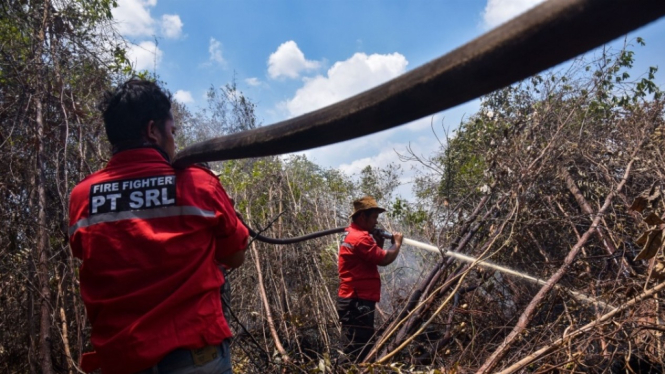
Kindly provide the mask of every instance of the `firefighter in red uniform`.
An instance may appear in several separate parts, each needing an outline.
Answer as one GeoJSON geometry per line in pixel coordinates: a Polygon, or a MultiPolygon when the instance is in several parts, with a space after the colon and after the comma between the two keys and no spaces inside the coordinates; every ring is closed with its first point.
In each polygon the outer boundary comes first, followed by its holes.
{"type": "Polygon", "coordinates": [[[232,335],[223,314],[219,291],[225,279],[217,266],[238,267],[243,263],[248,231],[237,218],[231,202],[216,176],[205,168],[193,166],[177,171],[170,165],[175,153],[174,134],[176,129],[171,112],[170,97],[153,82],[132,79],[106,94],[101,104],[107,136],[113,147],[113,156],[105,168],[87,177],[73,189],[70,200],[70,244],[74,255],[82,260],[79,276],[81,293],[92,328],[91,339],[95,352],[84,354],[82,368],[88,372],[100,368],[103,373],[231,373],[231,364],[228,340],[232,335]]]}
{"type": "Polygon", "coordinates": [[[374,333],[374,315],[376,303],[380,301],[381,283],[377,266],[386,266],[392,263],[399,253],[403,237],[401,233],[397,232],[393,233],[393,245],[387,250],[382,249],[383,245],[383,238],[375,232],[378,216],[386,210],[379,207],[374,198],[367,196],[353,202],[352,222],[343,237],[339,250],[338,266],[340,282],[337,303],[337,309],[345,340],[344,351],[352,360],[362,360],[368,352],[368,344],[374,333]]]}

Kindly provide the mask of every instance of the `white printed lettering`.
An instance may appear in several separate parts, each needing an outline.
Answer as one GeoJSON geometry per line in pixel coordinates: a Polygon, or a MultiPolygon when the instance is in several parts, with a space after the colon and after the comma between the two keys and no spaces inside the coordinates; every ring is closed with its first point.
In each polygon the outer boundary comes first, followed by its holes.
{"type": "Polygon", "coordinates": [[[169,199],[168,196],[168,189],[166,188],[162,188],[161,192],[162,204],[164,205],[173,204],[175,203],[175,199],[173,198],[169,199]]]}
{"type": "Polygon", "coordinates": [[[144,202],[143,195],[141,191],[135,191],[130,194],[130,198],[131,202],[130,201],[129,206],[133,209],[138,209],[143,207],[144,202]]]}
{"type": "Polygon", "coordinates": [[[110,194],[105,197],[111,200],[111,204],[110,209],[111,211],[115,211],[117,208],[116,200],[122,196],[121,194],[110,194]]]}
{"type": "Polygon", "coordinates": [[[146,190],[146,207],[152,207],[151,202],[154,206],[158,206],[161,205],[158,199],[159,195],[159,190],[153,189],[149,190],[146,190]]]}
{"type": "Polygon", "coordinates": [[[92,214],[97,213],[98,208],[104,204],[105,202],[105,197],[103,196],[93,196],[92,199],[92,214]]]}

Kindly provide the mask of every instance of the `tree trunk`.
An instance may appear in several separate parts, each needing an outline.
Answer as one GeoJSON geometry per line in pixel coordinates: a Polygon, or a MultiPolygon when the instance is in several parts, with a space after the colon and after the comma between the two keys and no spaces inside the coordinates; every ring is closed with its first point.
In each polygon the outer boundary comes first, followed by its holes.
{"type": "MultiPolygon", "coordinates": [[[[36,72],[36,92],[34,96],[35,116],[35,134],[36,156],[35,165],[37,200],[37,244],[34,250],[38,263],[36,269],[37,282],[40,294],[40,332],[39,353],[41,370],[43,374],[51,374],[53,370],[51,355],[51,340],[50,329],[51,325],[50,310],[50,300],[51,294],[49,282],[49,273],[48,264],[49,252],[48,227],[46,217],[47,200],[46,195],[46,157],[44,143],[45,138],[44,133],[45,127],[43,102],[46,84],[43,69],[42,55],[46,41],[46,26],[49,15],[50,4],[48,0],[42,4],[42,14],[41,21],[37,35],[37,40],[34,58],[37,67],[36,72]]],[[[36,7],[36,11],[41,10],[36,7]]]]}
{"type": "Polygon", "coordinates": [[[35,172],[37,176],[36,180],[37,198],[37,244],[35,248],[36,256],[38,262],[36,272],[40,293],[40,332],[39,353],[41,369],[43,374],[49,374],[53,373],[51,355],[51,340],[50,329],[51,325],[50,310],[50,302],[51,294],[49,282],[48,253],[49,242],[48,237],[46,214],[46,197],[45,186],[46,182],[45,173],[45,162],[46,158],[43,141],[44,134],[43,106],[39,96],[35,96],[36,120],[36,136],[37,154],[35,172]]]}
{"type": "MultiPolygon", "coordinates": [[[[282,344],[276,329],[272,315],[267,295],[265,289],[258,251],[256,248],[256,244],[253,240],[251,244],[251,249],[257,271],[258,285],[259,292],[264,308],[269,329],[274,341],[276,348],[286,363],[290,360],[282,344]]],[[[252,219],[248,207],[247,210],[248,220],[252,219]]]]}

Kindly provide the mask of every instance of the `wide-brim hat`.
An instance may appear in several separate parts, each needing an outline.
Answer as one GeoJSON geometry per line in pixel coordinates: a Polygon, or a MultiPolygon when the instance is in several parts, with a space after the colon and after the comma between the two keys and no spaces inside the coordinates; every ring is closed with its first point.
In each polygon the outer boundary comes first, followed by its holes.
{"type": "Polygon", "coordinates": [[[353,201],[353,213],[349,216],[352,218],[357,214],[362,211],[375,209],[382,213],[386,211],[386,209],[379,207],[376,201],[373,197],[369,196],[364,197],[360,198],[353,201]]]}

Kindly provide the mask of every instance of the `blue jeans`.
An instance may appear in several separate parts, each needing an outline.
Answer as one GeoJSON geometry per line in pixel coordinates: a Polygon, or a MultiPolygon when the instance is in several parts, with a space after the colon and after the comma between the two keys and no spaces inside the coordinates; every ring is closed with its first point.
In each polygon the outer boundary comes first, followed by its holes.
{"type": "Polygon", "coordinates": [[[229,339],[225,339],[217,348],[217,357],[211,361],[199,366],[195,365],[192,351],[187,349],[177,349],[168,354],[156,365],[151,368],[142,371],[136,374],[223,374],[232,373],[229,342],[229,339]]]}

